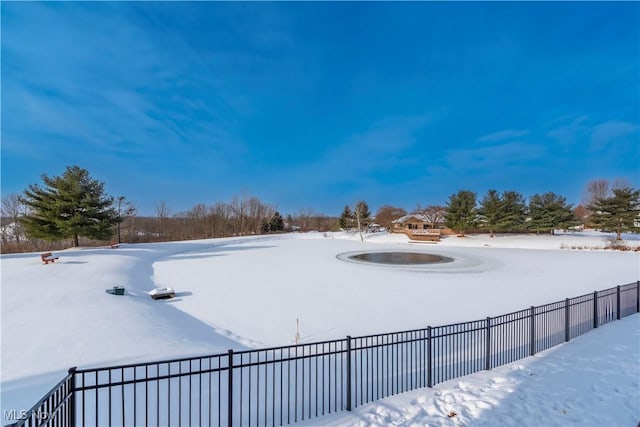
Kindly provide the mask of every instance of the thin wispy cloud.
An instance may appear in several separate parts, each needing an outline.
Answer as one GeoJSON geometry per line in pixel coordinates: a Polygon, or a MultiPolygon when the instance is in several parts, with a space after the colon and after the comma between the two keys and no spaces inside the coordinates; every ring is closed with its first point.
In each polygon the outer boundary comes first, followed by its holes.
{"type": "Polygon", "coordinates": [[[517,165],[523,165],[542,158],[547,154],[546,148],[541,145],[517,141],[501,144],[477,148],[455,150],[448,152],[447,159],[449,164],[459,169],[462,168],[466,170],[485,170],[517,165]]]}
{"type": "Polygon", "coordinates": [[[10,149],[16,150],[29,144],[40,128],[39,140],[55,139],[55,143],[63,150],[82,145],[84,151],[91,151],[97,156],[135,155],[143,160],[165,161],[160,159],[179,160],[192,167],[198,167],[202,158],[209,158],[223,168],[241,156],[242,144],[230,131],[228,123],[217,117],[206,104],[197,99],[201,81],[197,77],[207,67],[187,62],[192,60],[173,51],[163,49],[154,38],[154,33],[149,33],[117,15],[108,15],[103,19],[98,19],[99,11],[45,5],[30,14],[43,21],[57,21],[61,24],[51,46],[40,44],[30,38],[4,41],[9,56],[21,67],[35,70],[21,79],[9,72],[3,88],[14,101],[7,115],[21,125],[16,129],[11,128],[7,134],[10,149]],[[84,32],[91,32],[93,37],[78,44],[84,32]],[[90,22],[97,22],[98,27],[89,31],[90,22]],[[73,46],[61,53],[57,50],[67,45],[73,46]],[[116,34],[106,29],[114,27],[120,28],[116,34]],[[33,58],[41,58],[36,66],[33,58]],[[189,155],[189,151],[198,152],[198,155],[189,155]],[[78,26],[74,21],[85,22],[78,26]]]}
{"type": "Polygon", "coordinates": [[[295,168],[309,171],[311,175],[324,182],[336,182],[362,179],[375,172],[401,167],[403,166],[397,162],[407,157],[408,152],[416,143],[415,132],[427,125],[429,118],[425,116],[414,116],[410,117],[398,117],[384,119],[366,130],[347,137],[342,143],[327,150],[320,158],[295,168]],[[322,170],[331,170],[332,174],[314,173],[322,170]]]}
{"type": "Polygon", "coordinates": [[[583,115],[577,117],[573,116],[559,119],[555,121],[554,126],[551,130],[547,131],[547,136],[565,146],[569,146],[585,138],[590,132],[590,127],[588,124],[588,117],[583,115]],[[567,120],[571,120],[568,123],[567,120]]]}
{"type": "Polygon", "coordinates": [[[640,127],[635,123],[619,121],[609,121],[604,123],[599,124],[594,127],[591,136],[591,150],[600,150],[608,148],[612,145],[618,143],[622,140],[628,140],[631,142],[628,137],[636,137],[634,139],[637,143],[640,139],[639,131],[640,127]]]}
{"type": "Polygon", "coordinates": [[[496,132],[482,136],[477,139],[478,142],[496,142],[515,139],[528,135],[531,132],[528,130],[513,130],[509,129],[496,132]]]}

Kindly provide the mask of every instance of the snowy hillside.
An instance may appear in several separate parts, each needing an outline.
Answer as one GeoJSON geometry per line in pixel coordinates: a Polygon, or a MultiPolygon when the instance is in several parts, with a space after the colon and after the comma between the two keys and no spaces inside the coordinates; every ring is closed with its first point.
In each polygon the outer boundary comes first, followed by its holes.
{"type": "MultiPolygon", "coordinates": [[[[55,264],[42,265],[39,254],[2,255],[2,408],[23,409],[31,406],[72,366],[82,367],[224,352],[230,348],[237,349],[288,344],[294,342],[297,318],[302,342],[423,327],[479,319],[635,281],[640,277],[638,252],[565,249],[572,247],[605,247],[607,237],[599,235],[516,236],[448,238],[437,244],[412,244],[402,235],[374,234],[361,241],[358,235],[339,233],[310,233],[151,244],[123,245],[118,249],[102,248],[72,249],[55,253],[61,257],[55,264]],[[414,267],[395,267],[367,265],[342,260],[337,255],[364,250],[375,251],[384,249],[421,251],[454,258],[454,263],[414,267]],[[146,293],[157,286],[172,286],[177,292],[175,300],[152,301],[146,293]],[[117,285],[126,287],[126,297],[114,296],[104,291],[117,285]]],[[[613,334],[614,346],[637,340],[638,316],[627,319],[625,332],[613,334]]],[[[513,366],[507,366],[472,381],[470,387],[496,375],[505,376],[513,366]]],[[[490,398],[497,402],[509,395],[498,392],[490,398]]],[[[638,371],[638,364],[631,363],[629,377],[638,371]]],[[[367,421],[384,426],[384,419],[367,421]]],[[[638,382],[630,398],[637,398],[638,382]]],[[[526,366],[535,362],[524,361],[519,365],[526,366]]],[[[610,325],[612,331],[623,327],[610,325]]]]}

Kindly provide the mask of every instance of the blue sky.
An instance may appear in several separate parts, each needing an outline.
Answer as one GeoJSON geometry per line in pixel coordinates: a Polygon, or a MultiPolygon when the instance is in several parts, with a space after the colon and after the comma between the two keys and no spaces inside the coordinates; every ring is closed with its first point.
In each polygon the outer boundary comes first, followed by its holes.
{"type": "Polygon", "coordinates": [[[588,180],[624,178],[637,188],[640,183],[640,3],[510,3],[408,2],[340,3],[114,2],[26,3],[2,2],[2,123],[1,160],[2,194],[23,191],[29,184],[41,182],[40,175],[60,175],[69,164],[84,167],[115,196],[123,195],[137,206],[140,214],[154,215],[157,203],[164,201],[173,212],[185,211],[197,203],[228,201],[235,195],[255,195],[287,214],[304,209],[337,216],[345,205],[366,199],[373,211],[384,203],[411,209],[417,205],[442,204],[458,189],[470,189],[481,197],[488,189],[517,190],[526,196],[551,190],[578,204],[588,180]]]}

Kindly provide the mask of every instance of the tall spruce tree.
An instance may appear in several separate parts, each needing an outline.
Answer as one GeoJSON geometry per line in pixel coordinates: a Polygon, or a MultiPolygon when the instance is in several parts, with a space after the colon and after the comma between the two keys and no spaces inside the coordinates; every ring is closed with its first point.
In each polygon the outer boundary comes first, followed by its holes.
{"type": "Polygon", "coordinates": [[[113,234],[113,227],[120,219],[113,206],[114,198],[104,193],[104,184],[91,178],[88,171],[77,166],[69,166],[62,176],[49,177],[42,175],[43,187],[33,183],[24,193],[24,202],[30,211],[21,219],[28,236],[52,241],[71,238],[74,246],[79,246],[79,236],[100,240],[109,240],[113,234]]]}
{"type": "Polygon", "coordinates": [[[611,230],[616,231],[616,240],[622,240],[621,233],[625,231],[638,230],[635,226],[640,214],[640,190],[634,190],[632,187],[615,188],[611,191],[611,195],[607,197],[599,197],[587,207],[591,214],[592,221],[597,224],[605,230],[611,230]]]}
{"type": "Polygon", "coordinates": [[[466,190],[460,190],[458,193],[450,195],[449,200],[446,205],[445,222],[446,226],[454,230],[457,230],[461,236],[464,236],[465,231],[475,226],[477,222],[476,193],[466,190]]]}
{"type": "Polygon", "coordinates": [[[502,214],[497,229],[500,231],[516,232],[524,230],[526,219],[526,203],[523,195],[515,191],[506,191],[502,193],[501,200],[501,206],[502,214]]]}
{"type": "Polygon", "coordinates": [[[488,191],[481,201],[478,211],[481,226],[489,230],[490,234],[490,237],[494,237],[494,233],[500,224],[503,216],[502,207],[502,201],[497,191],[492,189],[488,191]]]}
{"type": "Polygon", "coordinates": [[[345,230],[350,229],[353,223],[353,214],[350,207],[346,205],[341,215],[340,214],[339,222],[340,228],[345,230]]]}
{"type": "Polygon", "coordinates": [[[552,192],[548,192],[541,195],[537,193],[531,197],[529,204],[529,218],[528,229],[535,230],[538,235],[541,231],[550,232],[552,235],[556,229],[566,229],[577,224],[577,221],[571,205],[566,203],[566,199],[558,194],[552,192]]]}

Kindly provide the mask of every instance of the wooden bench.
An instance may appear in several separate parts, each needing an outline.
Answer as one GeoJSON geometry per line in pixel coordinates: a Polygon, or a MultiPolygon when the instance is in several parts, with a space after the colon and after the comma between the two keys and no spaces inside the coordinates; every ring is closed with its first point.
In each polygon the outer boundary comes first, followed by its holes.
{"type": "Polygon", "coordinates": [[[48,253],[42,253],[41,256],[42,261],[44,264],[48,264],[49,262],[53,263],[56,261],[55,260],[59,259],[59,255],[54,257],[51,252],[46,252],[48,253]]]}
{"type": "Polygon", "coordinates": [[[115,242],[112,242],[110,245],[111,249],[115,249],[119,248],[120,244],[115,242]]]}

